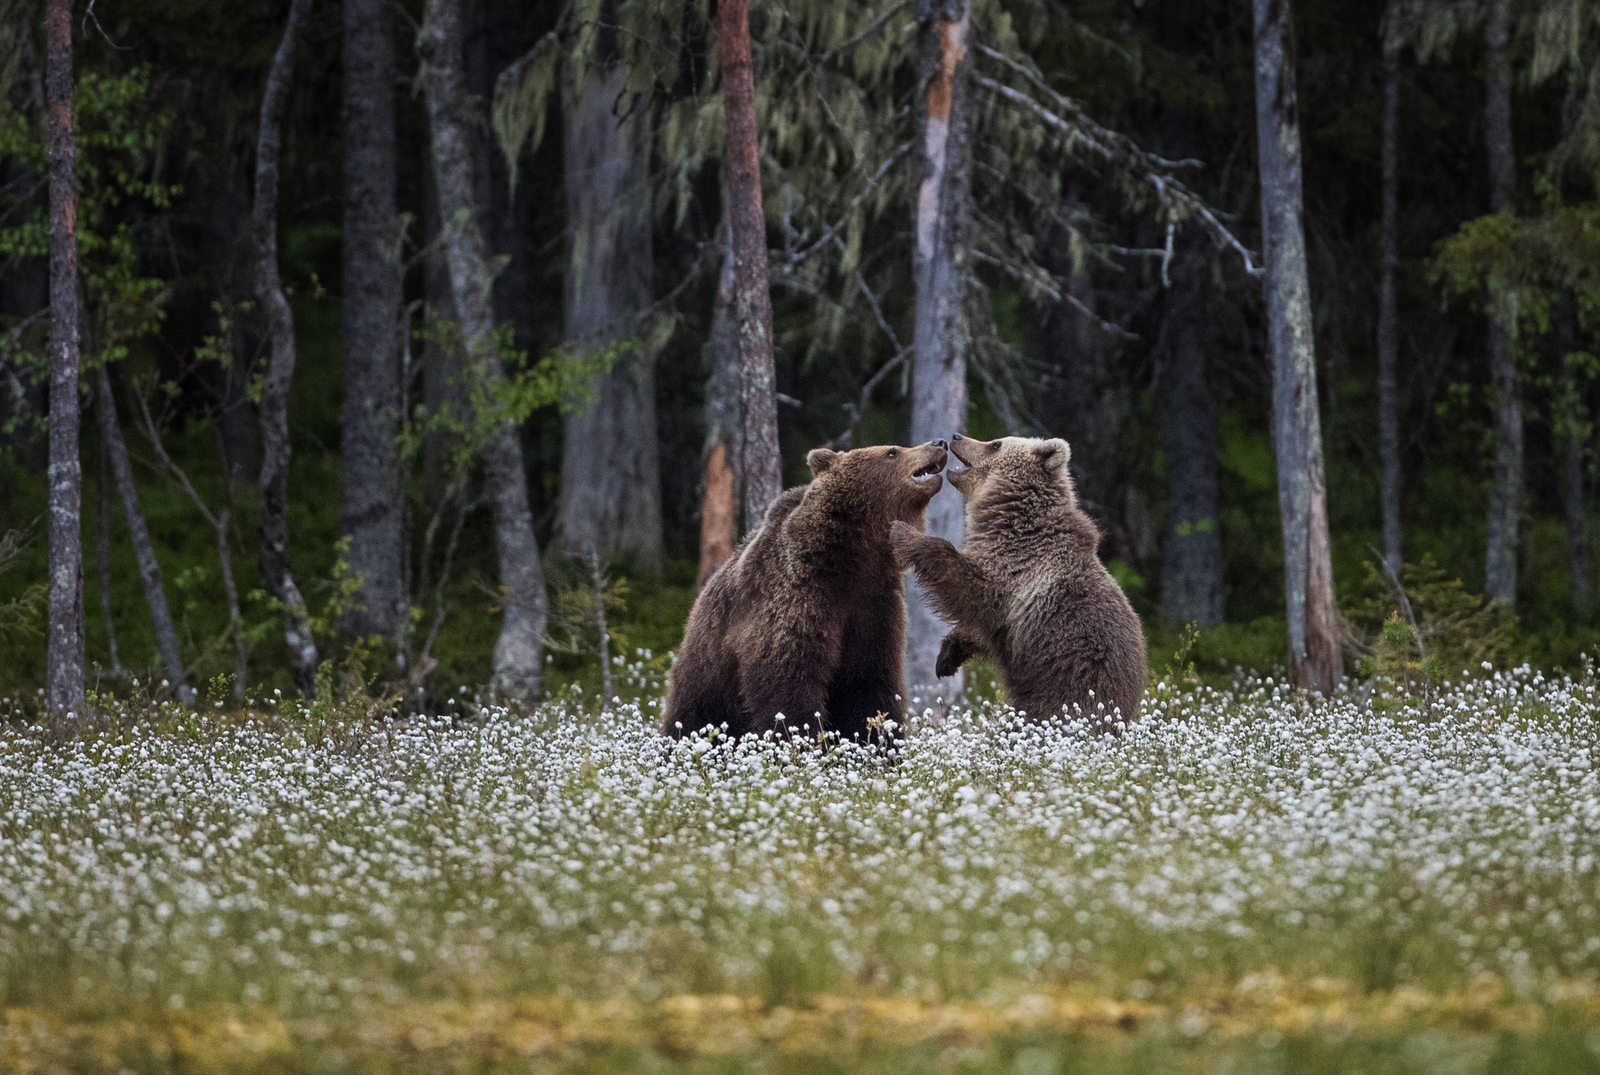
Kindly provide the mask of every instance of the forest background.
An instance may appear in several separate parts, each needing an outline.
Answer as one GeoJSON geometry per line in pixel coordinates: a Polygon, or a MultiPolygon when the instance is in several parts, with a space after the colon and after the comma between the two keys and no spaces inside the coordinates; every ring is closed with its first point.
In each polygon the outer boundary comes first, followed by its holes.
{"type": "MultiPolygon", "coordinates": [[[[495,347],[511,379],[485,397],[445,263],[462,228],[439,174],[419,3],[309,4],[283,115],[276,251],[299,350],[287,407],[289,554],[328,689],[397,688],[436,708],[488,683],[503,599],[487,481],[477,464],[495,422],[515,422],[549,601],[544,692],[600,686],[602,649],[645,677],[665,670],[702,567],[737,514],[720,461],[739,466],[729,387],[716,13],[685,1],[462,5],[471,199],[490,259],[495,347]],[[374,441],[349,401],[377,399],[393,430],[374,441]],[[394,178],[392,213],[361,221],[386,173],[394,178]],[[369,114],[392,97],[390,157],[369,114]]],[[[1350,663],[1375,649],[1392,588],[1379,571],[1386,459],[1401,477],[1395,537],[1435,615],[1470,618],[1499,587],[1501,625],[1475,655],[1570,668],[1597,642],[1588,550],[1594,469],[1597,12],[1580,1],[1388,3],[1305,3],[1294,12],[1306,226],[1333,575],[1350,663]],[[1395,437],[1380,430],[1385,88],[1395,97],[1395,437]],[[1495,572],[1492,502],[1503,490],[1507,380],[1495,381],[1495,323],[1508,328],[1521,422],[1510,591],[1495,572]],[[1496,203],[1486,108],[1497,11],[1510,70],[1511,212],[1496,203]]],[[[1147,622],[1155,662],[1181,649],[1203,675],[1285,664],[1284,575],[1262,280],[1227,237],[1261,251],[1252,24],[1248,5],[1022,1],[973,5],[971,272],[957,308],[970,435],[1031,432],[1068,438],[1080,495],[1107,535],[1100,551],[1147,622]],[[1147,176],[1178,178],[1198,199],[1172,210],[1147,176]],[[1095,137],[1127,135],[1148,157],[1123,146],[1097,162],[1095,137]]],[[[257,299],[251,235],[262,97],[290,4],[95,3],[74,13],[86,405],[110,395],[187,681],[215,695],[308,688],[258,564],[260,416],[273,330],[257,299]]],[[[798,3],[750,9],[772,295],[783,484],[803,483],[808,448],[912,441],[914,246],[919,5],[798,3]]],[[[46,295],[42,4],[0,0],[0,521],[1,693],[27,695],[44,685],[46,295]]],[[[91,688],[167,678],[106,423],[85,411],[85,617],[91,688]]]]}

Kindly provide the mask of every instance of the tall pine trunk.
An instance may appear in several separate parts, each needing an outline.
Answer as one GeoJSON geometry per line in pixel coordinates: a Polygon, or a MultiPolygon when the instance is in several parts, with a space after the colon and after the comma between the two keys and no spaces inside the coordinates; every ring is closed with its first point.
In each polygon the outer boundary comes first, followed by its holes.
{"type": "Polygon", "coordinates": [[[1217,445],[1215,406],[1207,370],[1211,338],[1208,306],[1211,268],[1208,243],[1187,228],[1173,266],[1158,346],[1161,363],[1157,383],[1161,417],[1167,517],[1162,569],[1161,614],[1170,623],[1219,624],[1223,617],[1223,585],[1218,509],[1217,445]]]}
{"type": "Polygon", "coordinates": [[[70,1],[50,0],[46,6],[49,219],[50,241],[50,352],[48,510],[49,561],[47,647],[47,709],[55,715],[82,715],[85,697],[81,527],[81,493],[78,308],[74,119],[70,1]]]}
{"type": "Polygon", "coordinates": [[[343,152],[344,207],[342,320],[344,381],[340,530],[349,540],[349,569],[360,579],[359,606],[344,615],[341,627],[356,634],[395,637],[406,622],[407,597],[402,567],[402,505],[399,478],[401,268],[397,251],[395,77],[394,23],[390,0],[344,0],[343,152]]]}
{"type": "MultiPolygon", "coordinates": [[[[919,74],[923,88],[918,101],[920,182],[917,195],[913,270],[915,283],[912,443],[949,438],[966,427],[966,363],[970,334],[967,323],[968,239],[971,229],[971,80],[970,3],[966,0],[919,0],[919,74]]],[[[930,608],[913,576],[908,576],[905,674],[911,690],[930,689],[950,701],[961,696],[960,673],[941,684],[934,670],[941,640],[949,628],[930,608]]],[[[964,506],[960,494],[946,483],[927,508],[925,533],[961,543],[964,506]]]]}
{"type": "Polygon", "coordinates": [[[1312,312],[1303,221],[1303,190],[1292,18],[1289,0],[1253,0],[1256,104],[1269,342],[1273,376],[1272,421],[1284,546],[1290,671],[1295,686],[1331,694],[1340,676],[1317,388],[1312,312]]]}
{"type": "Polygon", "coordinates": [[[153,623],[158,651],[175,696],[186,705],[193,705],[194,690],[186,683],[176,632],[165,593],[160,566],[155,553],[137,489],[129,455],[117,415],[115,401],[107,368],[102,364],[94,373],[97,415],[100,435],[108,453],[153,623]]]}
{"type": "MultiPolygon", "coordinates": [[[[1400,505],[1401,473],[1398,410],[1398,328],[1396,291],[1398,207],[1398,109],[1400,90],[1400,53],[1398,45],[1385,39],[1383,55],[1384,93],[1381,144],[1381,178],[1380,271],[1377,349],[1378,365],[1379,448],[1382,471],[1381,486],[1381,511],[1384,560],[1397,577],[1402,567],[1400,505]]],[[[1390,0],[1388,22],[1392,20],[1400,0],[1390,0]]]]}
{"type": "Polygon", "coordinates": [[[718,235],[724,253],[714,303],[710,335],[706,345],[712,365],[706,396],[706,453],[701,525],[700,555],[697,585],[702,585],[718,567],[729,559],[739,535],[739,494],[742,483],[741,472],[742,415],[740,393],[740,362],[736,325],[733,315],[734,265],[724,192],[724,219],[718,235]]]}
{"type": "MultiPolygon", "coordinates": [[[[1489,354],[1495,430],[1493,468],[1489,497],[1485,595],[1516,605],[1518,532],[1523,461],[1523,420],[1514,341],[1514,314],[1508,296],[1498,288],[1492,298],[1489,331],[1489,354]]],[[[1490,0],[1486,29],[1487,60],[1486,139],[1491,190],[1491,212],[1510,215],[1514,212],[1515,169],[1511,125],[1510,16],[1508,0],[1490,0]]]]}
{"type": "Polygon", "coordinates": [[[576,354],[591,353],[628,340],[640,340],[642,348],[619,354],[610,370],[591,382],[592,399],[564,419],[561,493],[558,528],[565,548],[576,555],[628,556],[647,569],[659,568],[662,557],[661,485],[653,356],[647,351],[649,331],[644,319],[652,300],[652,224],[650,178],[650,127],[647,102],[629,88],[630,72],[618,34],[615,2],[601,5],[600,28],[595,34],[595,50],[567,108],[563,145],[567,235],[564,309],[566,346],[576,354]]]}
{"type": "MultiPolygon", "coordinates": [[[[492,278],[478,221],[464,76],[461,0],[428,0],[419,46],[425,66],[434,173],[451,288],[466,362],[491,402],[506,380],[494,339],[494,321],[490,303],[492,278]]],[[[492,686],[498,695],[526,699],[537,698],[540,682],[540,654],[547,614],[544,580],[529,507],[526,473],[517,427],[509,418],[501,418],[489,432],[483,448],[486,492],[493,513],[504,620],[494,648],[492,686]]]]}
{"type": "Polygon", "coordinates": [[[781,490],[781,459],[779,450],[772,318],[755,108],[749,18],[746,0],[722,0],[718,6],[718,55],[724,103],[726,135],[724,187],[733,261],[733,319],[740,361],[741,406],[743,426],[742,451],[746,526],[757,529],[781,490]]]}
{"type": "Polygon", "coordinates": [[[293,0],[287,25],[271,65],[260,112],[253,212],[253,242],[257,296],[266,317],[270,341],[270,357],[260,396],[259,413],[262,429],[262,457],[260,473],[260,571],[263,588],[281,605],[290,664],[297,687],[309,698],[314,690],[318,656],[305,603],[293,576],[289,559],[287,499],[290,452],[287,417],[288,401],[296,359],[293,315],[281,284],[277,258],[277,203],[281,124],[292,79],[296,40],[309,12],[310,0],[293,0]]]}

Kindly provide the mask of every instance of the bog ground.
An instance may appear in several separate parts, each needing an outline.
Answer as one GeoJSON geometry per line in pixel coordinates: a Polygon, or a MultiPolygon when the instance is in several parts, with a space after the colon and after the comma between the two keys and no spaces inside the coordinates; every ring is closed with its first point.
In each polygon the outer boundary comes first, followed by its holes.
{"type": "Polygon", "coordinates": [[[667,742],[654,735],[655,700],[601,718],[569,701],[526,716],[393,720],[291,704],[227,716],[116,707],[90,730],[51,731],[16,709],[0,732],[0,1068],[18,1071],[822,1071],[1600,1071],[1600,806],[1594,678],[1550,680],[1526,670],[1454,683],[1428,698],[1346,693],[1325,704],[1250,678],[1226,692],[1161,683],[1122,740],[1018,724],[988,706],[912,730],[898,757],[806,744],[667,742]]]}

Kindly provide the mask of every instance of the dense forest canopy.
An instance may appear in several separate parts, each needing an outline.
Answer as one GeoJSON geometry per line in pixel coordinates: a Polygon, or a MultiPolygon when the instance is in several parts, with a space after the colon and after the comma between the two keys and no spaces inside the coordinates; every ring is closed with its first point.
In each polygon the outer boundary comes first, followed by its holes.
{"type": "MultiPolygon", "coordinates": [[[[83,620],[91,686],[180,679],[211,692],[395,689],[442,707],[485,687],[552,694],[625,668],[663,670],[706,562],[748,526],[736,489],[762,463],[743,386],[728,132],[717,6],[693,0],[344,0],[145,0],[72,5],[82,437],[83,620]]],[[[806,482],[806,451],[948,436],[928,414],[962,414],[965,433],[1065,436],[1080,497],[1105,532],[1100,553],[1145,619],[1155,661],[1181,646],[1203,673],[1287,664],[1281,511],[1263,203],[1279,196],[1258,150],[1258,10],[1230,1],[749,2],[750,57],[782,485],[806,482]],[[944,287],[944,320],[925,323],[918,303],[944,287]]],[[[1403,604],[1437,659],[1574,664],[1598,639],[1589,554],[1600,321],[1600,9],[1585,0],[1346,0],[1295,6],[1284,68],[1299,163],[1327,538],[1346,670],[1387,660],[1385,620],[1403,604]]],[[[29,695],[44,685],[49,317],[45,3],[0,0],[0,648],[0,690],[29,695]]]]}

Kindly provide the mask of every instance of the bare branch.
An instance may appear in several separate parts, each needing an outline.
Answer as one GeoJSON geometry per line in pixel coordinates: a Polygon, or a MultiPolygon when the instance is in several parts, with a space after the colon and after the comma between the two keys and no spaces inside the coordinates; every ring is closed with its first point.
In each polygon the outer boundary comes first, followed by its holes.
{"type": "Polygon", "coordinates": [[[1190,160],[1174,161],[1146,151],[1128,137],[1099,125],[1085,112],[1080,104],[1050,89],[1032,71],[1008,57],[979,43],[976,50],[1023,76],[1048,99],[1052,107],[1047,107],[1030,95],[981,74],[974,74],[975,83],[1033,114],[1047,126],[1065,137],[1068,152],[1083,153],[1124,171],[1154,191],[1168,224],[1185,214],[1197,217],[1218,240],[1236,250],[1250,276],[1263,273],[1248,248],[1222,223],[1213,209],[1169,172],[1198,163],[1190,160]]]}

